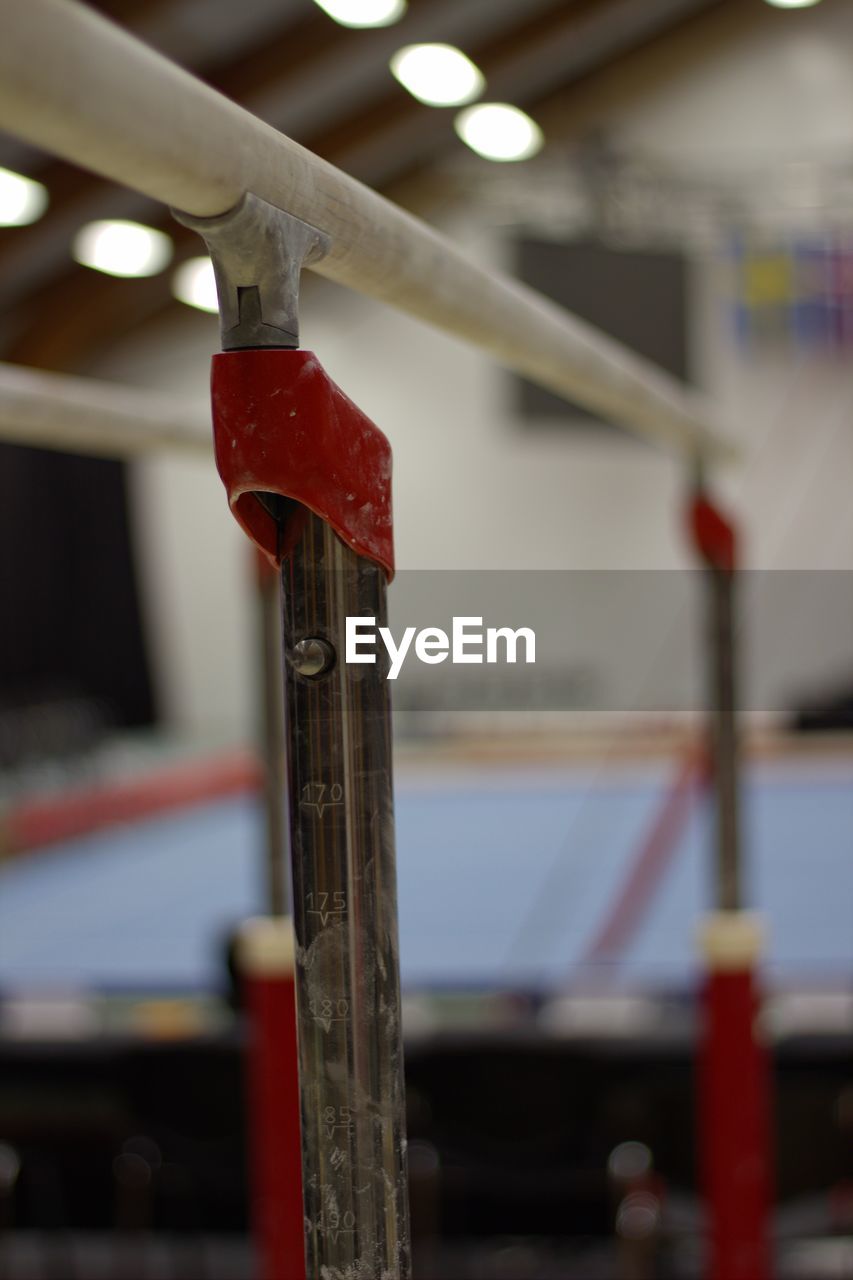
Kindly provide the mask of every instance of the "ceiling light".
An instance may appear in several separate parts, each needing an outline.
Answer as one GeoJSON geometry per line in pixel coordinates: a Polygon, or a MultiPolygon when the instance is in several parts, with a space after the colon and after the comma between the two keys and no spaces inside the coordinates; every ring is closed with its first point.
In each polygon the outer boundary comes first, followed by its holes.
{"type": "Polygon", "coordinates": [[[43,214],[48,204],[48,194],[46,188],[39,182],[0,167],[0,226],[19,226],[31,224],[43,214]]]}
{"type": "Polygon", "coordinates": [[[342,25],[353,28],[381,27],[390,25],[398,21],[406,12],[407,0],[314,0],[333,20],[342,25]]]}
{"type": "Polygon", "coordinates": [[[482,73],[463,52],[451,45],[436,43],[406,46],[393,55],[390,65],[393,75],[412,95],[422,102],[437,106],[459,105],[473,101],[483,90],[485,83],[482,73]]]}
{"type": "Polygon", "coordinates": [[[219,312],[215,278],[212,262],[208,257],[203,256],[190,259],[181,264],[174,273],[172,284],[173,295],[180,301],[199,310],[211,313],[219,312]]]}
{"type": "Polygon", "coordinates": [[[530,158],[541,149],[544,139],[541,129],[527,114],[512,105],[500,103],[488,103],[467,108],[459,113],[455,120],[455,128],[459,137],[473,150],[485,158],[498,161],[516,161],[530,158]]]}
{"type": "Polygon", "coordinates": [[[767,0],[767,3],[774,7],[782,9],[797,9],[811,7],[818,3],[820,0],[767,0]]]}
{"type": "Polygon", "coordinates": [[[111,275],[121,277],[145,277],[157,274],[168,264],[172,257],[173,247],[170,237],[161,231],[130,221],[112,220],[92,222],[83,227],[77,234],[73,243],[73,256],[80,264],[111,275]]]}

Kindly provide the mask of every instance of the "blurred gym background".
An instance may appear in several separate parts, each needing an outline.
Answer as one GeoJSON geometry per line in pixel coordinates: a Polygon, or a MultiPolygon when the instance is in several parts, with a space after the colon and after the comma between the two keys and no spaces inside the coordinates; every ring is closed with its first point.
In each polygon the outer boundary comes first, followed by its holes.
{"type": "MultiPolygon", "coordinates": [[[[95,6],[292,137],[441,228],[477,259],[506,269],[711,395],[744,457],[720,473],[721,491],[742,528],[746,578],[743,641],[749,886],[768,927],[766,1034],[775,1059],[778,1275],[853,1278],[853,379],[853,9],[843,0],[798,5],[752,0],[437,0],[328,0],[112,0],[95,6]],[[438,60],[432,86],[463,76],[456,103],[429,104],[430,77],[407,90],[399,50],[432,42],[462,50],[482,77],[438,60]],[[467,119],[459,112],[493,101],[519,108],[517,159],[467,119]]],[[[701,1276],[704,1218],[696,1167],[693,1062],[699,970],[694,924],[711,899],[708,799],[684,767],[702,730],[702,618],[683,521],[690,478],[682,463],[528,386],[452,339],[310,275],[303,282],[302,341],[392,440],[399,601],[457,599],[460,570],[496,605],[513,577],[547,570],[570,624],[565,649],[549,654],[553,699],[454,708],[401,688],[397,721],[398,861],[416,1274],[425,1279],[701,1276]]],[[[212,464],[163,455],[129,464],[0,445],[0,1206],[0,1276],[7,1280],[251,1277],[241,1071],[244,1028],[229,956],[233,928],[264,901],[256,749],[260,700],[256,582],[245,538],[231,519],[212,464]]],[[[0,154],[0,359],[163,391],[206,416],[209,357],[219,338],[202,243],[152,203],[3,136],[0,154]]]]}

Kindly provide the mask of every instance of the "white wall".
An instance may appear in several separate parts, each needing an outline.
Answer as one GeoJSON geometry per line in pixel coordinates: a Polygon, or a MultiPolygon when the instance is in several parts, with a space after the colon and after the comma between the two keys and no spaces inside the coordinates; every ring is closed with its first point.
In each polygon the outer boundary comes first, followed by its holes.
{"type": "MultiPolygon", "coordinates": [[[[250,660],[253,650],[252,559],[248,543],[230,515],[211,452],[210,461],[163,456],[135,463],[129,468],[132,515],[147,625],[159,704],[173,728],[183,733],[214,738],[248,734],[254,707],[250,660]]],[[[208,389],[210,354],[217,337],[217,323],[194,318],[154,341],[134,344],[110,359],[107,375],[131,383],[157,387],[197,405],[201,416],[209,413],[208,389]]]]}
{"type": "MultiPolygon", "coordinates": [[[[767,224],[821,228],[828,221],[853,233],[853,181],[844,182],[853,145],[853,7],[845,0],[826,0],[818,6],[800,11],[763,10],[763,20],[730,41],[723,55],[677,65],[629,111],[599,121],[624,146],[673,165],[677,171],[743,184],[758,195],[767,224]]],[[[721,300],[710,272],[705,274],[696,351],[699,373],[748,447],[747,464],[729,477],[727,487],[736,498],[747,523],[749,562],[759,568],[853,568],[853,506],[847,496],[853,471],[853,379],[849,363],[836,358],[745,358],[734,351],[719,316],[721,300]]]]}
{"type": "MultiPolygon", "coordinates": [[[[515,424],[506,376],[487,359],[418,323],[326,284],[309,289],[303,308],[303,343],[317,351],[328,372],[388,434],[394,447],[397,554],[402,568],[670,568],[688,563],[680,536],[682,476],[674,460],[615,438],[523,432],[515,424]]],[[[735,351],[722,320],[714,271],[698,262],[694,274],[695,354],[699,374],[746,448],[745,462],[721,481],[746,524],[748,564],[763,568],[850,568],[853,564],[853,384],[848,369],[830,361],[789,364],[783,359],[747,362],[735,351]]],[[[252,706],[249,678],[252,608],[247,554],[211,465],[164,460],[137,465],[132,488],[140,554],[163,696],[177,728],[209,733],[246,731],[252,706]]],[[[838,46],[838,22],[853,37],[853,11],[830,3],[798,16],[801,41],[791,45],[793,26],[778,23],[778,44],[738,45],[702,72],[658,87],[621,120],[608,122],[635,146],[717,157],[736,146],[739,154],[779,155],[780,126],[792,131],[797,153],[811,144],[853,145],[853,38],[838,46]],[[809,110],[793,110],[792,91],[808,96],[809,110]]],[[[190,314],[168,334],[115,353],[97,373],[206,402],[208,355],[216,346],[216,323],[190,314]]],[[[500,236],[463,212],[445,229],[485,261],[500,263],[506,250],[500,236]]]]}

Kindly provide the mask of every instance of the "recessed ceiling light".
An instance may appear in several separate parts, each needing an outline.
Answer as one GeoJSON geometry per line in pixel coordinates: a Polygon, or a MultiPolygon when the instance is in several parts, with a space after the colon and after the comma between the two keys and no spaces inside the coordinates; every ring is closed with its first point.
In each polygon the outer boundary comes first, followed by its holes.
{"type": "Polygon", "coordinates": [[[438,106],[459,105],[473,101],[483,91],[485,80],[479,68],[460,50],[450,45],[438,43],[425,43],[404,47],[394,54],[390,64],[393,75],[413,96],[425,103],[438,106]]]}
{"type": "Polygon", "coordinates": [[[767,0],[765,1],[773,7],[784,9],[796,9],[812,7],[820,1],[818,0],[767,0]]]}
{"type": "Polygon", "coordinates": [[[80,264],[108,274],[120,277],[145,277],[158,274],[172,259],[173,247],[170,237],[161,231],[131,221],[119,220],[108,220],[89,223],[77,233],[73,243],[73,256],[80,264]]]}
{"type": "Polygon", "coordinates": [[[172,292],[176,299],[199,310],[211,313],[219,312],[215,278],[212,262],[208,257],[203,256],[190,259],[181,264],[175,271],[172,282],[172,292]]]}
{"type": "Polygon", "coordinates": [[[45,212],[48,204],[48,194],[46,189],[40,182],[0,167],[0,226],[21,226],[33,223],[45,212]]]}
{"type": "Polygon", "coordinates": [[[516,161],[530,158],[541,149],[544,139],[541,129],[525,112],[509,104],[497,103],[486,103],[466,108],[458,114],[455,120],[455,128],[458,135],[470,148],[485,158],[497,161],[516,161]]]}
{"type": "Polygon", "coordinates": [[[407,0],[314,0],[333,20],[342,25],[353,28],[381,27],[393,24],[403,17],[407,8],[407,0]]]}

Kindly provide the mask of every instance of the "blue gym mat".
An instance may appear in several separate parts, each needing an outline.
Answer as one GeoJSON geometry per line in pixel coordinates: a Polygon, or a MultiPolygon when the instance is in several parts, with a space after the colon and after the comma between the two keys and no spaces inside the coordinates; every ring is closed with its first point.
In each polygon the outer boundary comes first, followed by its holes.
{"type": "MultiPolygon", "coordinates": [[[[611,908],[666,792],[673,771],[665,767],[610,771],[461,768],[452,775],[402,777],[396,786],[401,954],[403,985],[409,989],[555,990],[598,977],[583,960],[590,942],[611,908]]],[[[0,871],[0,990],[217,990],[223,985],[224,937],[241,918],[260,910],[262,825],[257,800],[241,796],[96,834],[10,861],[0,871]]],[[[766,914],[769,935],[768,978],[772,983],[838,983],[853,980],[853,765],[834,762],[822,769],[813,763],[762,765],[751,770],[744,802],[745,843],[749,851],[751,903],[766,914]]],[[[699,799],[640,925],[620,956],[597,960],[618,987],[634,989],[688,989],[697,975],[694,941],[697,917],[710,905],[710,827],[707,805],[699,799]]]]}

